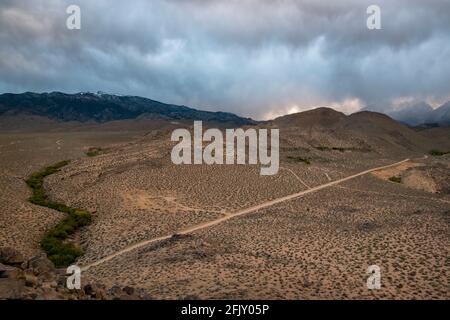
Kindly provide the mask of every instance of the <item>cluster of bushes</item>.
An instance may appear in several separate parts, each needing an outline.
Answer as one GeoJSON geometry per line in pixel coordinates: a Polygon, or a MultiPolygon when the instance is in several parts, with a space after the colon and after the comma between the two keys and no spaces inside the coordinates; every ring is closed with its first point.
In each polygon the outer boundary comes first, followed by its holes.
{"type": "Polygon", "coordinates": [[[397,176],[393,176],[388,179],[388,180],[392,182],[399,183],[401,183],[401,177],[397,176]]]}
{"type": "Polygon", "coordinates": [[[97,148],[93,147],[95,148],[90,148],[86,153],[87,156],[90,157],[94,157],[99,155],[102,154],[103,150],[101,148],[97,148]]]}
{"type": "Polygon", "coordinates": [[[75,209],[70,209],[73,211],[58,224],[47,232],[41,242],[41,247],[46,253],[49,259],[54,263],[56,267],[64,267],[71,264],[83,253],[82,250],[73,244],[64,241],[78,229],[91,223],[92,216],[88,211],[75,209]]]}
{"type": "Polygon", "coordinates": [[[324,151],[331,151],[333,150],[343,152],[345,151],[345,148],[335,147],[328,147],[322,146],[319,146],[315,147],[317,150],[324,151]]]}
{"type": "Polygon", "coordinates": [[[433,156],[442,156],[450,153],[450,151],[446,152],[435,149],[432,150],[428,153],[433,156]]]}
{"type": "Polygon", "coordinates": [[[63,167],[67,165],[70,161],[63,161],[48,167],[42,170],[32,174],[26,181],[26,184],[31,188],[33,193],[29,200],[31,203],[42,206],[50,207],[59,211],[64,211],[53,207],[59,207],[57,203],[51,202],[45,192],[43,184],[44,184],[44,178],[59,171],[63,167]]]}
{"type": "Polygon", "coordinates": [[[309,165],[311,163],[309,159],[304,158],[297,156],[288,156],[287,158],[290,160],[297,162],[302,162],[309,165]]]}
{"type": "Polygon", "coordinates": [[[337,151],[341,152],[350,151],[369,152],[372,150],[368,148],[356,148],[352,147],[348,148],[340,147],[331,147],[321,146],[317,146],[316,149],[322,151],[337,151]]]}
{"type": "Polygon", "coordinates": [[[45,251],[49,259],[54,263],[56,267],[64,267],[73,263],[82,253],[81,249],[73,244],[66,241],[68,237],[81,227],[88,225],[91,221],[92,217],[89,211],[72,208],[64,204],[52,201],[47,196],[44,189],[44,178],[59,171],[63,167],[67,165],[70,161],[63,161],[32,174],[26,181],[27,185],[32,189],[32,195],[29,199],[30,203],[50,208],[67,214],[69,215],[54,227],[47,231],[40,244],[42,249],[45,251]]]}
{"type": "Polygon", "coordinates": [[[310,152],[310,149],[303,147],[281,147],[282,150],[288,152],[310,152]]]}

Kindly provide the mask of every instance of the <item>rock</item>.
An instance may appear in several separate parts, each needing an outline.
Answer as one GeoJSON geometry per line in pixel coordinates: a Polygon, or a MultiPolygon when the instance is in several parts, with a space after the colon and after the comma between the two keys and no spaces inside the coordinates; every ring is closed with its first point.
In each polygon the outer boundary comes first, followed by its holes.
{"type": "Polygon", "coordinates": [[[106,300],[108,299],[108,295],[105,289],[104,288],[100,288],[96,290],[96,294],[94,298],[98,300],[106,300]]]}
{"type": "Polygon", "coordinates": [[[112,296],[117,296],[121,294],[121,288],[118,286],[114,286],[108,290],[108,294],[112,296]]]}
{"type": "Polygon", "coordinates": [[[88,298],[99,300],[107,300],[109,295],[107,291],[103,285],[95,283],[91,283],[93,284],[88,284],[84,286],[82,291],[80,292],[85,294],[88,298]]]}
{"type": "Polygon", "coordinates": [[[0,273],[6,271],[7,271],[14,268],[14,267],[7,265],[3,265],[5,264],[0,263],[0,273]]]}
{"type": "Polygon", "coordinates": [[[28,287],[37,287],[39,284],[39,280],[37,276],[36,276],[32,273],[28,271],[28,272],[26,271],[24,275],[25,281],[25,286],[28,287]]]}
{"type": "Polygon", "coordinates": [[[25,281],[21,280],[6,278],[0,278],[0,300],[9,299],[20,299],[23,295],[25,288],[24,282],[25,281]]]}
{"type": "Polygon", "coordinates": [[[15,278],[15,279],[19,278],[22,274],[22,270],[18,268],[12,266],[4,265],[0,263],[0,278],[15,278]]]}
{"type": "Polygon", "coordinates": [[[147,293],[144,289],[136,289],[134,295],[137,295],[139,298],[139,300],[153,300],[153,298],[148,294],[147,293]]]}
{"type": "Polygon", "coordinates": [[[123,294],[119,296],[114,298],[114,300],[140,300],[138,296],[134,295],[123,294]]]}
{"type": "Polygon", "coordinates": [[[134,288],[127,286],[123,288],[123,292],[124,292],[129,295],[133,295],[135,290],[134,289],[134,288]]]}
{"type": "Polygon", "coordinates": [[[60,287],[66,288],[67,282],[67,277],[66,270],[64,269],[56,269],[55,272],[54,277],[55,275],[55,279],[60,287]]]}
{"type": "Polygon", "coordinates": [[[59,284],[55,281],[49,281],[47,282],[43,282],[42,284],[42,288],[47,289],[53,289],[51,288],[56,289],[58,285],[59,284]]]}
{"type": "Polygon", "coordinates": [[[27,294],[24,296],[24,299],[29,300],[36,300],[38,296],[38,294],[36,292],[32,292],[27,294]]]}
{"type": "Polygon", "coordinates": [[[108,290],[105,286],[99,283],[94,283],[86,284],[82,290],[68,290],[65,283],[66,277],[65,270],[61,269],[56,269],[51,261],[44,255],[37,256],[27,261],[22,261],[21,254],[10,248],[2,248],[1,254],[2,260],[12,264],[0,263],[0,300],[5,299],[9,299],[22,300],[26,299],[39,300],[57,300],[61,299],[90,300],[109,300],[113,299],[128,300],[133,300],[152,299],[141,289],[136,289],[129,286],[123,287],[115,286],[108,290]]]}
{"type": "Polygon", "coordinates": [[[13,248],[9,247],[1,247],[0,250],[0,263],[11,265],[19,265],[23,263],[24,262],[24,258],[22,254],[18,251],[13,248]]]}
{"type": "Polygon", "coordinates": [[[36,296],[35,300],[63,300],[64,298],[64,296],[56,291],[55,290],[47,289],[43,289],[41,293],[36,296]]]}
{"type": "Polygon", "coordinates": [[[28,269],[28,261],[24,261],[20,266],[21,269],[23,270],[28,269]]]}
{"type": "Polygon", "coordinates": [[[92,285],[88,284],[83,287],[84,294],[85,293],[87,295],[95,295],[94,289],[92,285]]]}
{"type": "Polygon", "coordinates": [[[41,274],[39,274],[39,279],[43,282],[57,282],[57,278],[56,273],[52,272],[45,272],[41,274]]]}
{"type": "Polygon", "coordinates": [[[40,255],[35,257],[34,257],[28,261],[28,268],[32,270],[37,275],[46,273],[50,273],[54,274],[55,272],[55,267],[53,263],[44,255],[40,255]]]}

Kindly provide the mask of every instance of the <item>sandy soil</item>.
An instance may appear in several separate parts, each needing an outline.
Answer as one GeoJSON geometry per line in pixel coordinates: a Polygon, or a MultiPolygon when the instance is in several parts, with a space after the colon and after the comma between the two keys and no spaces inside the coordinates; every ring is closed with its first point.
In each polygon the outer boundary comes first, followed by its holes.
{"type": "MultiPolygon", "coordinates": [[[[277,176],[260,177],[258,166],[175,166],[170,161],[171,144],[165,135],[107,132],[61,132],[30,134],[0,134],[0,152],[2,164],[0,179],[4,191],[0,198],[0,243],[18,248],[29,256],[39,251],[38,243],[44,232],[61,218],[59,213],[29,204],[26,200],[29,193],[23,179],[32,172],[60,160],[72,159],[71,163],[60,172],[45,179],[45,188],[53,199],[94,212],[94,222],[75,237],[86,253],[77,264],[91,267],[83,272],[83,279],[114,285],[140,287],[155,298],[248,299],[449,299],[450,197],[446,192],[431,193],[387,181],[390,176],[433,167],[448,168],[449,158],[423,158],[423,153],[396,148],[384,149],[388,144],[385,139],[364,141],[353,135],[338,134],[326,135],[313,131],[306,132],[284,131],[281,149],[281,168],[277,176]],[[377,291],[366,289],[367,266],[379,264],[382,274],[382,289],[377,291]],[[396,167],[381,170],[372,175],[366,170],[391,164],[406,158],[413,159],[396,167]],[[105,152],[95,157],[86,157],[84,152],[91,147],[101,147],[105,152]],[[320,150],[315,147],[325,144],[348,148],[343,151],[320,150]],[[292,161],[292,157],[308,158],[310,164],[292,161]]],[[[443,173],[432,176],[441,187],[449,180],[443,173]]]]}

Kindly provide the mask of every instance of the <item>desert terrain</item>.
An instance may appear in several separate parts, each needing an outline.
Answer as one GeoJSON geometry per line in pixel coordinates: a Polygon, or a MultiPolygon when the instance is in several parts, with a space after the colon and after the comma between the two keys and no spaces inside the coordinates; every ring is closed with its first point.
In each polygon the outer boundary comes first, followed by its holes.
{"type": "Polygon", "coordinates": [[[63,218],[62,213],[28,203],[30,192],[24,181],[33,172],[62,160],[71,160],[70,164],[45,179],[45,189],[52,199],[93,213],[93,223],[80,229],[73,239],[85,252],[75,263],[83,268],[82,281],[139,288],[155,299],[449,299],[450,197],[450,154],[435,156],[429,154],[430,149],[450,150],[448,130],[414,131],[380,114],[362,113],[347,116],[328,109],[318,109],[280,118],[256,126],[280,129],[280,170],[276,176],[261,176],[257,165],[174,165],[170,159],[170,132],[178,123],[129,125],[121,124],[75,126],[68,124],[24,132],[21,128],[2,132],[0,136],[1,185],[0,244],[19,249],[28,257],[41,252],[39,242],[46,231],[63,218]],[[371,265],[380,265],[382,287],[378,290],[367,290],[367,267],[371,265]],[[89,150],[102,150],[89,156],[89,150]]]}

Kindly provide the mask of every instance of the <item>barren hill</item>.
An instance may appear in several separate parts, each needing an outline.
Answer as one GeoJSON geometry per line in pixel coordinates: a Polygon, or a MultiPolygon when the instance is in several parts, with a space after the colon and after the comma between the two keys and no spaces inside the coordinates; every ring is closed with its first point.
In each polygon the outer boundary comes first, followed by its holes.
{"type": "Polygon", "coordinates": [[[382,153],[387,151],[392,152],[398,152],[402,154],[409,152],[425,152],[435,145],[433,140],[392,119],[387,115],[379,113],[367,111],[358,112],[348,116],[329,108],[319,108],[303,112],[289,115],[278,118],[271,122],[272,125],[279,126],[281,130],[290,132],[290,134],[299,137],[296,139],[291,139],[291,143],[296,143],[301,140],[312,146],[323,149],[348,150],[370,150],[382,153]]]}
{"type": "Polygon", "coordinates": [[[282,126],[292,126],[306,128],[316,127],[318,126],[326,128],[330,128],[343,121],[345,121],[346,117],[345,114],[342,113],[330,108],[319,108],[315,109],[297,113],[288,115],[277,118],[273,121],[276,124],[282,126]]]}

